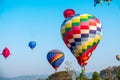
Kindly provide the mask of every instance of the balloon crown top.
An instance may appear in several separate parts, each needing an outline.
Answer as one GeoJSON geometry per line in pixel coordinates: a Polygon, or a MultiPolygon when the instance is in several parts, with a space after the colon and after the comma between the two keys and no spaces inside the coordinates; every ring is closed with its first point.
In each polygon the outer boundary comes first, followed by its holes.
{"type": "Polygon", "coordinates": [[[9,50],[6,46],[4,49],[5,50],[9,50]]]}
{"type": "Polygon", "coordinates": [[[65,18],[69,18],[71,16],[75,15],[75,11],[72,9],[66,9],[64,12],[64,16],[65,18]]]}
{"type": "Polygon", "coordinates": [[[10,50],[6,47],[2,50],[4,51],[8,51],[10,50]]]}

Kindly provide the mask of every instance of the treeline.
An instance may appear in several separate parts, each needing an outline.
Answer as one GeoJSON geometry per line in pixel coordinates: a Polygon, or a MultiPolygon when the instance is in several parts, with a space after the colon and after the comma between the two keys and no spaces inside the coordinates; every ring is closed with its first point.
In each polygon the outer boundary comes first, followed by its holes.
{"type": "Polygon", "coordinates": [[[112,66],[114,67],[109,67],[105,69],[100,71],[100,73],[96,72],[94,72],[91,79],[88,79],[84,73],[84,72],[81,73],[79,77],[76,78],[76,80],[120,80],[120,66],[112,66]]]}
{"type": "MultiPolygon", "coordinates": [[[[77,73],[75,72],[76,71],[72,69],[72,63],[68,62],[65,63],[66,67],[65,65],[65,71],[58,72],[53,74],[48,77],[49,78],[45,80],[119,80],[120,80],[120,66],[117,66],[109,67],[100,71],[100,72],[95,71],[95,73],[94,71],[92,75],[91,73],[92,77],[89,79],[87,78],[85,73],[84,72],[83,70],[78,77],[77,73]],[[74,75],[74,79],[73,78],[74,75]]],[[[40,80],[42,79],[37,79],[40,80]]]]}
{"type": "Polygon", "coordinates": [[[100,71],[100,77],[105,80],[120,80],[120,66],[112,66],[114,67],[109,67],[105,69],[100,71]]]}

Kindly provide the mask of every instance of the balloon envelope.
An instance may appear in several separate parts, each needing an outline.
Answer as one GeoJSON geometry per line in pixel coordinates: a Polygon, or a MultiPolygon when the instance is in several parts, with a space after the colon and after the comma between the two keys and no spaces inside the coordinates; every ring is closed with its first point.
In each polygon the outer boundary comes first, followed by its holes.
{"type": "Polygon", "coordinates": [[[71,9],[68,9],[64,11],[64,16],[65,18],[69,18],[69,17],[74,15],[75,13],[75,11],[71,9]]]}
{"type": "Polygon", "coordinates": [[[94,6],[96,6],[98,4],[102,5],[102,2],[108,2],[108,5],[110,5],[110,1],[113,1],[111,0],[94,0],[94,6]]]}
{"type": "Polygon", "coordinates": [[[7,47],[3,49],[2,54],[6,59],[10,54],[10,51],[7,47]]]}
{"type": "Polygon", "coordinates": [[[28,46],[32,49],[34,49],[36,46],[36,42],[34,41],[30,41],[32,42],[29,42],[28,46]]]}
{"type": "Polygon", "coordinates": [[[120,55],[116,55],[116,58],[119,62],[120,60],[120,55]]]}
{"type": "Polygon", "coordinates": [[[90,14],[75,14],[75,15],[70,17],[65,20],[61,26],[61,33],[63,40],[66,45],[70,50],[74,56],[75,56],[77,60],[80,65],[81,66],[83,67],[87,65],[89,59],[93,51],[94,51],[98,44],[102,36],[101,29],[101,24],[99,20],[94,16],[90,14]]]}
{"type": "Polygon", "coordinates": [[[50,51],[49,51],[47,55],[47,59],[48,61],[52,66],[56,71],[60,65],[61,65],[64,60],[64,53],[62,51],[55,49],[50,51]]]}

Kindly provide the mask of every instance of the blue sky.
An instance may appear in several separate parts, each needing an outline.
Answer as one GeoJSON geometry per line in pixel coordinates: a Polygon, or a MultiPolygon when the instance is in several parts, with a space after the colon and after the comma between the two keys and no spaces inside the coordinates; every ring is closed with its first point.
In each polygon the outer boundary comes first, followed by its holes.
{"type": "Polygon", "coordinates": [[[0,75],[6,77],[11,77],[23,75],[46,74],[50,74],[54,73],[54,69],[52,67],[48,62],[46,57],[48,52],[53,49],[58,49],[64,52],[65,56],[65,59],[61,66],[58,69],[58,71],[64,70],[66,60],[67,61],[72,62],[73,68],[77,71],[81,71],[81,67],[78,64],[75,58],[69,50],[65,45],[62,39],[60,32],[60,28],[62,23],[65,19],[63,16],[63,11],[66,9],[70,8],[74,9],[77,14],[81,14],[88,13],[92,14],[97,17],[101,21],[103,28],[103,36],[101,41],[91,57],[86,67],[86,72],[100,71],[100,70],[104,69],[109,66],[120,65],[120,63],[116,60],[115,56],[120,53],[120,47],[119,49],[120,41],[120,20],[119,22],[120,16],[120,1],[118,0],[112,0],[110,6],[106,5],[108,4],[104,2],[102,6],[98,5],[95,8],[93,5],[93,0],[40,0],[0,0],[0,51],[2,54],[2,50],[6,47],[10,48],[11,54],[6,61],[3,56],[0,56],[0,75]],[[28,46],[28,42],[33,40],[37,42],[36,48],[32,51],[28,46]]]}

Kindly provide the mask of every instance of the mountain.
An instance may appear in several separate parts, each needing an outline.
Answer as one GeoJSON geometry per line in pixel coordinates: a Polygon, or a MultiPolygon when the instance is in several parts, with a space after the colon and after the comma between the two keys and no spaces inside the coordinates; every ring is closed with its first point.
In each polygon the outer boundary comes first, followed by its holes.
{"type": "MultiPolygon", "coordinates": [[[[39,79],[44,80],[50,76],[46,74],[42,74],[44,75],[27,75],[21,76],[10,78],[0,78],[0,80],[35,80],[39,79]]],[[[87,78],[91,78],[91,77],[93,73],[91,71],[90,73],[86,73],[87,78]]],[[[78,72],[76,72],[77,76],[79,76],[80,72],[76,71],[78,72]]]]}
{"type": "MultiPolygon", "coordinates": [[[[44,75],[25,75],[11,78],[0,78],[0,80],[35,80],[39,79],[44,80],[50,76],[46,74],[42,74],[44,75]]],[[[92,76],[93,72],[88,72],[90,73],[86,73],[86,77],[90,79],[92,76]]],[[[80,72],[78,71],[77,70],[76,75],[79,76],[80,72]]],[[[74,79],[75,79],[75,78],[74,77],[74,79]]]]}
{"type": "Polygon", "coordinates": [[[0,78],[0,80],[35,80],[39,79],[44,80],[49,77],[47,76],[49,75],[30,75],[28,76],[21,76],[10,78],[0,78]]]}

